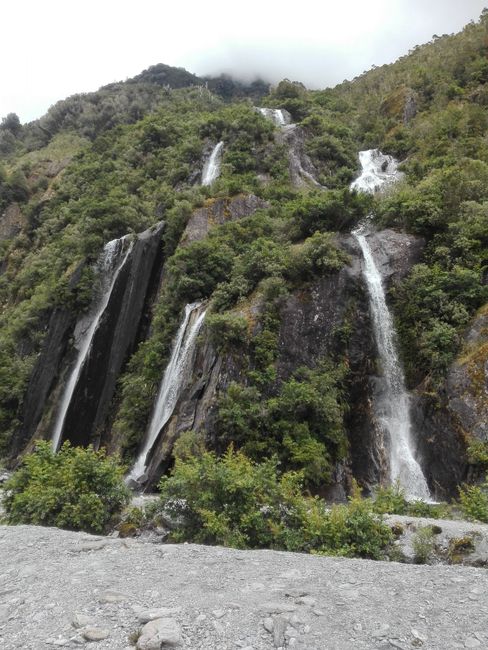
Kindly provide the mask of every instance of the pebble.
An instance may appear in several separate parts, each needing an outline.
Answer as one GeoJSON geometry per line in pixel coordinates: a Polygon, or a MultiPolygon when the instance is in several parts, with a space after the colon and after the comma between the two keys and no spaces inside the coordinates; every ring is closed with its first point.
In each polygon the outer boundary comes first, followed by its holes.
{"type": "Polygon", "coordinates": [[[298,604],[302,604],[307,606],[314,607],[316,603],[316,599],[310,596],[304,596],[300,598],[297,601],[298,604]]]}
{"type": "Polygon", "coordinates": [[[99,641],[108,638],[110,634],[109,630],[103,628],[91,627],[87,627],[81,631],[82,636],[88,641],[99,641]]]}
{"type": "Polygon", "coordinates": [[[268,617],[264,619],[263,624],[265,629],[270,633],[274,632],[273,631],[273,619],[270,617],[268,617]]]}
{"type": "Polygon", "coordinates": [[[276,616],[273,620],[273,640],[275,647],[282,647],[284,644],[285,632],[288,624],[288,620],[282,616],[276,616]]]}
{"type": "Polygon", "coordinates": [[[474,637],[469,637],[469,638],[465,640],[464,644],[465,648],[476,648],[481,646],[481,644],[479,640],[474,637]]]}
{"type": "Polygon", "coordinates": [[[219,619],[225,616],[225,610],[219,609],[217,610],[213,610],[213,612],[212,613],[215,618],[219,619]]]}

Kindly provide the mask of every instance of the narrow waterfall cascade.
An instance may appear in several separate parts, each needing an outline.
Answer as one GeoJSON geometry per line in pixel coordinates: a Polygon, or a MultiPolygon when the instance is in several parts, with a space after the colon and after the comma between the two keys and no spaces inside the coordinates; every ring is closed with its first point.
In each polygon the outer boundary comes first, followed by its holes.
{"type": "Polygon", "coordinates": [[[281,109],[274,109],[261,107],[257,107],[257,110],[266,118],[272,121],[275,125],[279,127],[283,127],[290,124],[290,120],[287,113],[281,109]]]}
{"type": "Polygon", "coordinates": [[[398,162],[391,156],[382,154],[378,149],[372,149],[359,152],[359,158],[361,166],[361,174],[356,180],[351,183],[350,189],[371,193],[385,189],[385,187],[399,181],[403,178],[403,173],[398,170],[398,162]]]}
{"type": "MultiPolygon", "coordinates": [[[[365,226],[361,226],[352,233],[361,248],[364,260],[363,273],[368,289],[375,338],[384,374],[385,392],[375,405],[378,419],[389,438],[391,481],[399,481],[408,499],[421,499],[427,501],[431,498],[426,480],[419,464],[414,456],[413,451],[409,396],[406,390],[403,371],[395,345],[395,334],[392,317],[388,309],[381,275],[377,267],[367,239],[367,231],[365,226]]],[[[363,173],[351,186],[361,191],[373,192],[398,178],[397,163],[390,156],[384,156],[377,150],[360,152],[360,160],[363,167],[363,173]]]]}
{"type": "Polygon", "coordinates": [[[123,237],[110,241],[105,246],[96,265],[98,276],[100,280],[100,288],[97,295],[92,304],[90,311],[78,321],[75,330],[75,347],[78,351],[76,361],[72,369],[62,395],[57,412],[51,440],[53,450],[57,451],[60,444],[67,412],[81,372],[90,352],[93,339],[101,318],[105,311],[118,276],[125,264],[131,252],[133,244],[127,235],[123,237]]]}
{"type": "Polygon", "coordinates": [[[211,154],[204,166],[202,174],[202,178],[201,185],[206,186],[210,185],[216,180],[220,174],[221,159],[221,155],[224,144],[221,140],[213,149],[211,154]]]}
{"type": "Polygon", "coordinates": [[[148,465],[150,453],[161,431],[172,415],[181,392],[186,370],[194,348],[198,334],[205,318],[206,312],[202,303],[193,303],[186,306],[184,317],[174,341],[171,356],[164,373],[148,428],[145,442],[130,473],[127,477],[126,482],[144,482],[146,469],[148,465]]]}

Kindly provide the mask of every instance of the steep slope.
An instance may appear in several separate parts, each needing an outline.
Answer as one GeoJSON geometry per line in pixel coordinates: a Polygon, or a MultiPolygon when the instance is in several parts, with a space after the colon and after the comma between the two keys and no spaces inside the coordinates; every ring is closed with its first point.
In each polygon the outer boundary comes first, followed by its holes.
{"type": "Polygon", "coordinates": [[[484,101],[487,16],[457,35],[437,39],[394,63],[330,90],[308,92],[301,84],[283,81],[256,107],[250,102],[261,96],[263,85],[243,86],[228,80],[208,80],[208,88],[187,72],[158,64],[132,80],[57,104],[36,126],[20,127],[11,115],[0,126],[0,150],[4,152],[5,171],[0,174],[0,200],[3,256],[0,279],[0,417],[2,452],[12,465],[38,436],[52,437],[52,422],[77,355],[76,323],[83,323],[94,308],[101,276],[97,261],[108,241],[128,237],[135,247],[97,322],[70,399],[61,437],[79,444],[102,444],[131,464],[143,447],[159,390],[187,304],[204,304],[206,318],[172,400],[172,411],[155,437],[146,469],[150,485],[172,465],[172,445],[182,431],[198,430],[219,453],[232,443],[256,460],[276,454],[283,468],[304,471],[308,489],[335,498],[345,498],[354,476],[367,489],[389,480],[388,456],[371,407],[383,377],[374,339],[364,283],[359,272],[360,251],[349,234],[368,213],[378,231],[370,240],[395,318],[409,387],[414,392],[417,451],[432,491],[439,497],[455,495],[458,482],[478,475],[486,456],[486,324],[488,223],[488,123],[484,101]],[[366,144],[403,156],[404,181],[381,196],[371,197],[348,191],[359,167],[357,153],[366,144]],[[218,148],[211,181],[202,185],[202,170],[218,148]],[[292,124],[272,118],[288,110],[292,124]],[[150,228],[150,246],[140,234],[150,228]]]}

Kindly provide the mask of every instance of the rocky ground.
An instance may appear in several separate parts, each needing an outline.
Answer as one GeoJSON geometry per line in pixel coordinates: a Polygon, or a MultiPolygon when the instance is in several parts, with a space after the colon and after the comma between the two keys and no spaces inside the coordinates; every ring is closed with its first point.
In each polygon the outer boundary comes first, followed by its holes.
{"type": "Polygon", "coordinates": [[[297,648],[310,650],[413,649],[488,648],[488,572],[484,569],[459,566],[424,566],[312,556],[268,551],[238,551],[216,547],[154,544],[134,539],[105,538],[47,528],[21,526],[0,528],[0,646],[6,650],[88,646],[94,649],[143,650],[178,647],[202,650],[297,648]]]}

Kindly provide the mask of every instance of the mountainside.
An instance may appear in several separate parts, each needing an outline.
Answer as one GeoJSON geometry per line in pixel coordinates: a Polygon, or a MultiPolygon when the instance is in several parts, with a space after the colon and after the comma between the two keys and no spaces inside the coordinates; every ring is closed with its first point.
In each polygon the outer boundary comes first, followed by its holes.
{"type": "Polygon", "coordinates": [[[385,425],[384,401],[389,389],[364,272],[364,253],[353,233],[360,223],[368,224],[367,239],[393,316],[412,414],[411,448],[436,499],[455,497],[459,483],[478,480],[488,465],[488,14],[459,34],[437,38],[390,65],[372,70],[331,90],[309,91],[300,83],[284,80],[271,90],[263,81],[245,85],[226,77],[202,80],[183,70],[157,64],[130,80],[58,102],[41,120],[22,126],[12,113],[0,124],[0,241],[2,256],[0,271],[0,455],[12,468],[39,438],[106,447],[110,453],[121,454],[137,483],[151,488],[173,465],[173,445],[183,432],[192,431],[220,455],[232,444],[256,461],[277,456],[281,471],[301,470],[307,489],[332,499],[345,499],[355,479],[368,491],[398,475],[392,469],[393,434],[385,425]],[[400,175],[389,171],[394,159],[372,152],[374,178],[386,178],[383,191],[370,194],[349,188],[361,171],[357,152],[376,148],[401,160],[400,175]]]}

